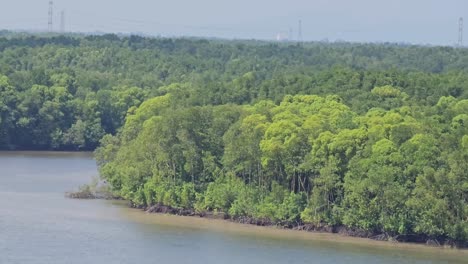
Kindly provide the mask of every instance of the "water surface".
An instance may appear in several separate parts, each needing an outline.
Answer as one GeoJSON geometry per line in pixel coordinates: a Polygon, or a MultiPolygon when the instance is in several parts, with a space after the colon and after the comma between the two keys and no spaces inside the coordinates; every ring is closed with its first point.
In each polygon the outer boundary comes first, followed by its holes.
{"type": "Polygon", "coordinates": [[[443,250],[424,247],[403,245],[393,246],[389,244],[330,235],[278,230],[235,224],[224,221],[218,221],[196,218],[146,214],[137,210],[130,209],[120,202],[96,200],[74,200],[65,198],[64,193],[90,181],[98,174],[95,163],[90,153],[64,153],[0,152],[0,263],[32,263],[36,264],[69,263],[199,263],[207,264],[214,263],[348,263],[468,263],[468,255],[466,251],[443,250]]]}

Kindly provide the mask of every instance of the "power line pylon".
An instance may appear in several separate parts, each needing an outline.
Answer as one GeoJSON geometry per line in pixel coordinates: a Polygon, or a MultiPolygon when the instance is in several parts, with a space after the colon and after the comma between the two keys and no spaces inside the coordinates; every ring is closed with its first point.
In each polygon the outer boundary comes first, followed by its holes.
{"type": "Polygon", "coordinates": [[[463,19],[461,16],[459,19],[459,24],[458,41],[458,46],[463,46],[463,19]]]}
{"type": "Polygon", "coordinates": [[[299,20],[298,25],[298,38],[297,40],[300,44],[303,40],[302,33],[302,20],[299,20]]]}
{"type": "Polygon", "coordinates": [[[48,31],[51,32],[53,31],[53,1],[49,1],[48,19],[48,31]]]}
{"type": "Polygon", "coordinates": [[[60,29],[61,33],[65,33],[65,12],[63,9],[61,12],[60,20],[61,18],[60,29]]]}

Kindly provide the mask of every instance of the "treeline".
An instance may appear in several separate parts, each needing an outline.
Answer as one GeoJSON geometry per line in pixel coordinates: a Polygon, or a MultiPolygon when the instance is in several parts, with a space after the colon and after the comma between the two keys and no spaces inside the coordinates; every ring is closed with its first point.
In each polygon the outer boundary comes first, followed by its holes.
{"type": "MultiPolygon", "coordinates": [[[[404,104],[388,110],[377,107],[359,115],[343,103],[342,99],[333,95],[325,97],[310,95],[286,96],[280,104],[269,101],[261,101],[253,105],[186,106],[183,99],[174,92],[147,101],[130,111],[122,131],[116,136],[106,135],[96,153],[102,177],[107,180],[118,194],[138,206],[166,205],[176,208],[223,212],[235,219],[244,218],[258,219],[273,223],[309,223],[319,226],[344,226],[377,234],[406,237],[414,235],[435,239],[466,242],[468,237],[468,100],[458,100],[453,97],[442,97],[435,105],[424,107],[404,104]]],[[[375,87],[370,93],[382,101],[403,99],[408,96],[392,86],[375,87]]]]}
{"type": "Polygon", "coordinates": [[[250,104],[263,100],[271,100],[277,104],[288,94],[338,95],[356,113],[362,114],[374,107],[380,107],[387,110],[404,104],[435,105],[441,96],[451,96],[462,99],[468,97],[468,77],[465,73],[468,66],[468,50],[443,47],[419,47],[413,46],[304,43],[280,44],[256,41],[229,41],[194,39],[172,39],[144,38],[136,36],[120,37],[115,35],[91,36],[34,36],[4,32],[0,39],[0,149],[30,149],[93,150],[105,134],[116,134],[123,124],[128,110],[133,107],[137,107],[145,100],[168,93],[172,86],[181,86],[184,93],[175,96],[185,96],[184,104],[194,106],[233,104],[250,104]],[[397,87],[406,97],[380,99],[370,92],[373,88],[386,85],[397,87]]]}

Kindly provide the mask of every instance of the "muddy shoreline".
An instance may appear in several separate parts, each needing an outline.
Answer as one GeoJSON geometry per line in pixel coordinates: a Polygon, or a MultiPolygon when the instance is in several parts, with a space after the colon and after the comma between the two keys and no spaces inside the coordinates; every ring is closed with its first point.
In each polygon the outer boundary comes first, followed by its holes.
{"type": "Polygon", "coordinates": [[[335,226],[321,225],[316,225],[308,223],[296,222],[281,222],[277,223],[273,222],[268,219],[256,219],[249,217],[232,218],[228,214],[221,212],[212,212],[208,211],[202,212],[197,212],[192,209],[181,209],[159,204],[147,207],[137,206],[130,203],[129,206],[143,211],[150,214],[165,214],[183,216],[197,217],[211,219],[223,220],[235,223],[252,225],[266,227],[272,227],[281,229],[301,231],[301,232],[322,233],[336,234],[349,237],[362,238],[391,243],[410,243],[414,244],[425,245],[429,247],[446,248],[462,249],[464,250],[468,248],[468,243],[459,243],[443,238],[432,238],[421,235],[413,235],[397,236],[393,237],[387,234],[376,233],[363,230],[350,228],[342,225],[335,226]]]}
{"type": "MultiPolygon", "coordinates": [[[[150,214],[164,214],[182,216],[197,217],[201,218],[222,220],[240,224],[244,224],[265,227],[272,227],[280,229],[291,230],[313,233],[322,233],[335,234],[348,237],[369,239],[377,241],[392,243],[408,243],[440,248],[468,249],[468,242],[459,242],[448,239],[444,237],[431,237],[423,235],[404,235],[392,236],[388,234],[368,231],[349,227],[342,225],[331,226],[329,225],[318,225],[309,223],[297,222],[274,222],[269,219],[257,219],[250,217],[242,217],[234,218],[223,212],[214,212],[210,211],[198,212],[193,209],[174,208],[160,204],[149,206],[139,206],[127,201],[129,207],[141,210],[150,214]]],[[[79,191],[66,193],[66,197],[73,199],[93,199],[116,200],[123,200],[105,189],[96,188],[84,184],[79,191]]]]}

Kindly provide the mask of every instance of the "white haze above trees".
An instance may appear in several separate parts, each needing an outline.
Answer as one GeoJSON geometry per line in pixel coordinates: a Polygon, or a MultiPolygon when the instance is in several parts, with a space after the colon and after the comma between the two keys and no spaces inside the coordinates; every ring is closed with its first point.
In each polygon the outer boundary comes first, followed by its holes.
{"type": "MultiPolygon", "coordinates": [[[[66,27],[69,31],[92,32],[98,31],[111,32],[135,32],[167,36],[196,36],[234,38],[274,39],[279,31],[288,34],[291,27],[295,39],[297,35],[298,20],[302,18],[304,40],[342,40],[364,42],[399,42],[426,43],[440,45],[453,45],[457,40],[458,18],[464,16],[468,19],[468,1],[460,0],[414,0],[410,1],[398,0],[359,0],[355,1],[335,0],[302,0],[280,1],[254,0],[221,1],[209,0],[189,1],[185,0],[165,1],[139,0],[135,1],[89,0],[76,1],[72,0],[55,0],[54,5],[54,26],[57,31],[60,27],[60,11],[66,10],[66,27]]],[[[48,1],[24,0],[7,1],[0,0],[0,29],[12,29],[47,30],[47,21],[48,1]]]]}

